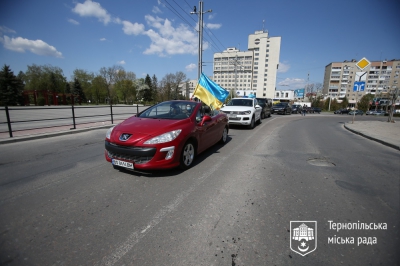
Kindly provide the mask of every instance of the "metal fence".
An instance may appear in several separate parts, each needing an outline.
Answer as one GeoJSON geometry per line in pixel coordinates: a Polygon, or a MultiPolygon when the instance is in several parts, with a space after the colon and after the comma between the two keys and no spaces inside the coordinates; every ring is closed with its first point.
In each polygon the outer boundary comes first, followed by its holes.
{"type": "Polygon", "coordinates": [[[37,107],[38,106],[28,107],[0,107],[0,135],[8,134],[10,138],[14,138],[14,133],[23,132],[46,131],[46,129],[57,129],[55,128],[73,130],[80,126],[88,126],[99,123],[106,124],[114,124],[114,122],[123,120],[147,108],[146,106],[140,105],[117,105],[95,106],[77,106],[73,105],[71,106],[37,107]]]}

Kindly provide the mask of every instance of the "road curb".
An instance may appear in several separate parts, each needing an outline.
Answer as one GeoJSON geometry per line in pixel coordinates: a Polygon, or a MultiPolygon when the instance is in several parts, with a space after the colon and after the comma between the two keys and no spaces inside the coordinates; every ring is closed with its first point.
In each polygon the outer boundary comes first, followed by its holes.
{"type": "Polygon", "coordinates": [[[344,127],[348,130],[354,133],[369,139],[375,141],[392,148],[396,149],[400,151],[400,146],[395,145],[391,143],[384,141],[380,139],[375,138],[364,134],[360,132],[350,128],[345,125],[347,124],[344,124],[344,127]]]}

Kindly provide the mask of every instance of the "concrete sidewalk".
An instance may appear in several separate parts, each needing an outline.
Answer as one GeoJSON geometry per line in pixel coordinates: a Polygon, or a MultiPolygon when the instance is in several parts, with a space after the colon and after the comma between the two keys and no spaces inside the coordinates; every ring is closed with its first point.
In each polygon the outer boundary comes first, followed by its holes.
{"type": "Polygon", "coordinates": [[[344,127],[350,131],[372,140],[376,141],[390,147],[400,150],[400,121],[393,123],[387,122],[387,117],[379,121],[356,121],[355,120],[353,124],[351,121],[344,124],[344,127]]]}

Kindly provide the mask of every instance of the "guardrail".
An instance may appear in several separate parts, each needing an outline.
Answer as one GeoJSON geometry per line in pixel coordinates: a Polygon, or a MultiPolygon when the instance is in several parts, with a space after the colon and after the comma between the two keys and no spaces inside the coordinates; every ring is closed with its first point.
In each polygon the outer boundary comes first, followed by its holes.
{"type": "Polygon", "coordinates": [[[69,130],[77,129],[77,125],[82,125],[102,121],[111,121],[111,124],[114,124],[114,119],[119,117],[124,119],[135,114],[139,113],[139,108],[143,110],[146,106],[136,104],[131,106],[127,105],[88,106],[76,106],[38,107],[0,107],[0,112],[5,111],[5,120],[3,115],[0,115],[0,133],[8,133],[10,138],[13,138],[13,133],[21,131],[39,130],[49,128],[72,126],[69,130]],[[104,110],[108,110],[104,113],[100,113],[104,110]],[[118,110],[122,110],[122,112],[118,112],[118,110]]]}

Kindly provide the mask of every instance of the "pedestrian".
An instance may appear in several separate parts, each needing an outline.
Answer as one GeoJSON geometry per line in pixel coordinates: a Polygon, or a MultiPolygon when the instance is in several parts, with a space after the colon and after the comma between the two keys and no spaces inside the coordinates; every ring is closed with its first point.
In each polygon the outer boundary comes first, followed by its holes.
{"type": "Polygon", "coordinates": [[[305,117],[307,110],[307,105],[304,104],[302,111],[302,115],[304,115],[305,117]]]}

